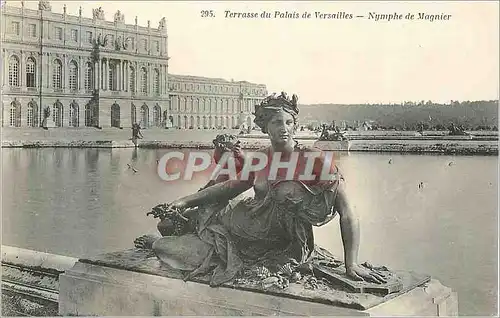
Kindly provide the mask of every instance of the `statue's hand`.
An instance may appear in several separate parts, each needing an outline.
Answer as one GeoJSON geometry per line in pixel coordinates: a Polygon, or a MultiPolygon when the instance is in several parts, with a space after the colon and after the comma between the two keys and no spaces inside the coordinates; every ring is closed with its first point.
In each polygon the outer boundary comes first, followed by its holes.
{"type": "Polygon", "coordinates": [[[182,199],[178,199],[169,204],[170,207],[174,209],[180,210],[184,210],[187,206],[187,202],[182,199]]]}
{"type": "Polygon", "coordinates": [[[374,270],[369,269],[361,266],[357,264],[353,264],[350,266],[346,267],[346,272],[347,276],[354,280],[360,281],[361,280],[367,281],[379,284],[384,283],[388,282],[387,281],[384,276],[384,275],[374,270]]]}

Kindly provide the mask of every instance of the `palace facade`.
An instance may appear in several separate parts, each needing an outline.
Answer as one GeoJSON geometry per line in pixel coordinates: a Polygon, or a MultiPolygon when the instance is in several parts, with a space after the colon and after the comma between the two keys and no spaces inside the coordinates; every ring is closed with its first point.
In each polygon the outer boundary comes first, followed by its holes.
{"type": "Polygon", "coordinates": [[[156,27],[152,27],[149,20],[147,27],[138,26],[136,17],[134,25],[125,24],[123,14],[118,10],[114,15],[113,22],[106,21],[102,8],[94,8],[92,18],[83,17],[81,9],[78,16],[67,14],[65,5],[62,13],[53,13],[49,1],[39,1],[37,10],[25,8],[23,1],[21,7],[2,6],[2,58],[3,62],[2,95],[2,127],[38,127],[42,125],[52,127],[130,127],[135,121],[143,127],[172,127],[189,129],[232,128],[245,124],[253,126],[252,107],[267,95],[266,86],[247,82],[183,75],[169,75],[168,70],[169,63],[166,19],[161,19],[156,27]]]}

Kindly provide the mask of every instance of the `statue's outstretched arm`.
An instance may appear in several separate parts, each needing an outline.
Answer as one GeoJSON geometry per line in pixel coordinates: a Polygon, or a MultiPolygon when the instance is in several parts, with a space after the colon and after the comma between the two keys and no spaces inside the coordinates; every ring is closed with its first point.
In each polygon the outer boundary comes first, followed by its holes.
{"type": "Polygon", "coordinates": [[[172,205],[178,208],[190,208],[206,204],[210,204],[227,201],[232,199],[251,188],[253,185],[253,177],[248,180],[229,180],[216,184],[180,199],[172,202],[172,205]]]}

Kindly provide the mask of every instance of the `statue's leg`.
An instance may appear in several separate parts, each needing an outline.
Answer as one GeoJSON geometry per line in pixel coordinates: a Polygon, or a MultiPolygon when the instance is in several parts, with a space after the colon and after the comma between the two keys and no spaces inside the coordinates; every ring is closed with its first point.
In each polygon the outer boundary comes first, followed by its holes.
{"type": "Polygon", "coordinates": [[[213,247],[211,245],[204,242],[196,235],[192,234],[188,234],[180,236],[166,236],[154,241],[152,248],[158,258],[163,262],[175,269],[188,271],[192,271],[198,268],[203,264],[207,257],[211,255],[213,247]]]}

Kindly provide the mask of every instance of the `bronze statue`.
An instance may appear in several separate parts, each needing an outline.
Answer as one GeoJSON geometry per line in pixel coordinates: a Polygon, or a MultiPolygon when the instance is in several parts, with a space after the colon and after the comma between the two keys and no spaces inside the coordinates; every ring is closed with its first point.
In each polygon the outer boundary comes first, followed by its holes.
{"type": "Polygon", "coordinates": [[[298,126],[298,100],[295,94],[291,99],[284,93],[278,96],[272,95],[255,107],[255,124],[270,137],[271,146],[258,150],[270,158],[277,153],[285,162],[295,150],[302,155],[312,152],[317,152],[314,166],[316,179],[308,181],[283,179],[279,172],[276,179],[269,178],[268,170],[252,173],[248,179],[240,178],[215,183],[195,193],[166,204],[155,207],[152,212],[154,216],[174,219],[179,229],[159,238],[151,235],[142,236],[135,241],[136,247],[151,249],[160,261],[177,270],[186,271],[186,280],[201,275],[209,275],[211,287],[230,282],[249,284],[257,282],[263,286],[280,286],[286,288],[289,282],[300,281],[313,287],[321,283],[317,277],[333,280],[342,271],[350,281],[364,281],[380,284],[386,283],[390,274],[386,269],[358,263],[358,252],[360,241],[359,222],[351,208],[344,190],[343,180],[337,166],[331,165],[331,180],[320,180],[317,167],[323,167],[325,156],[319,149],[304,147],[293,139],[298,126]],[[331,221],[337,214],[340,222],[344,252],[344,263],[337,259],[314,243],[313,226],[321,226],[331,221]],[[252,188],[256,196],[237,201],[233,199],[252,188]]]}

